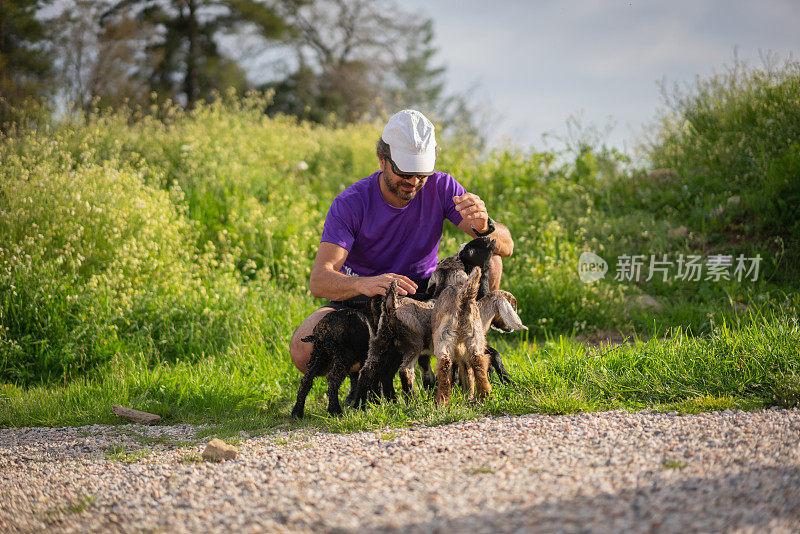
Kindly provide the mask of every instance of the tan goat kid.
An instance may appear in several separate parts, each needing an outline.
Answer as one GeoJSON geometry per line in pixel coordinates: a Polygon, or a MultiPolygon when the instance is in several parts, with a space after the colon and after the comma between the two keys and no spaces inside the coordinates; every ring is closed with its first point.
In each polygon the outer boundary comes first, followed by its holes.
{"type": "Polygon", "coordinates": [[[482,399],[489,395],[492,389],[487,376],[490,356],[486,352],[486,334],[491,325],[507,332],[526,329],[516,312],[516,299],[507,291],[493,291],[476,302],[481,272],[477,266],[463,283],[446,287],[439,296],[433,309],[432,318],[433,353],[437,360],[436,367],[437,386],[434,400],[439,405],[449,401],[451,387],[451,366],[456,366],[465,396],[469,399],[474,398],[476,386],[478,397],[482,399]]]}

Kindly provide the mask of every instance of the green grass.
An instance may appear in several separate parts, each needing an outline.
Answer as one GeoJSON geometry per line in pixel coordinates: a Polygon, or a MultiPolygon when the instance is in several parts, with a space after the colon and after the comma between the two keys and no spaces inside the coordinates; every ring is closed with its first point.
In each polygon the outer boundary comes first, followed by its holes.
{"type": "Polygon", "coordinates": [[[45,518],[50,522],[57,521],[61,516],[79,514],[89,509],[95,500],[95,497],[86,494],[82,494],[73,501],[61,507],[48,510],[44,513],[45,518]]]}
{"type": "MultiPolygon", "coordinates": [[[[539,344],[515,341],[506,344],[498,334],[495,339],[517,384],[513,385],[494,384],[494,391],[486,402],[465,402],[457,388],[450,406],[436,407],[430,392],[419,389],[413,398],[374,405],[364,412],[348,410],[339,419],[326,415],[325,380],[318,378],[309,396],[305,418],[298,422],[288,418],[299,381],[299,373],[292,372],[286,358],[278,360],[288,367],[275,388],[263,388],[264,375],[276,363],[240,354],[231,360],[205,360],[193,365],[163,365],[153,368],[137,361],[116,361],[94,378],[82,377],[61,388],[44,387],[26,388],[5,384],[0,397],[0,426],[76,425],[121,422],[109,410],[110,403],[123,404],[162,415],[165,424],[180,423],[210,424],[196,439],[212,436],[236,436],[242,429],[252,435],[287,428],[325,429],[336,432],[442,424],[489,415],[536,413],[559,414],[610,409],[652,409],[687,412],[736,408],[749,409],[767,406],[796,406],[800,398],[800,327],[784,315],[753,317],[750,322],[734,327],[725,323],[717,325],[709,338],[690,337],[680,330],[668,331],[668,336],[614,347],[590,347],[562,336],[539,344]],[[249,373],[232,372],[233,368],[251,368],[249,373]]],[[[137,438],[146,449],[165,440],[137,438]]],[[[120,461],[129,457],[129,451],[117,451],[120,461]]],[[[383,432],[382,439],[393,439],[394,433],[383,432]]]]}
{"type": "Polygon", "coordinates": [[[128,450],[124,444],[118,444],[110,447],[105,456],[108,459],[125,463],[135,463],[150,456],[152,454],[152,450],[148,447],[144,447],[134,450],[128,450]]]}
{"type": "Polygon", "coordinates": [[[202,453],[196,452],[182,456],[179,460],[180,462],[189,465],[202,463],[203,461],[201,454],[202,453]]]}
{"type": "Polygon", "coordinates": [[[472,475],[493,474],[497,471],[496,470],[488,466],[480,466],[474,468],[468,469],[464,472],[468,475],[472,475]]]}
{"type": "MultiPolygon", "coordinates": [[[[612,149],[580,142],[561,153],[500,149],[484,155],[446,146],[436,164],[485,200],[492,217],[508,225],[515,240],[515,254],[504,262],[503,287],[515,293],[528,333],[493,338],[517,384],[496,386],[486,403],[466,403],[457,390],[450,406],[435,407],[430,393],[419,389],[414,397],[333,418],[327,417],[324,380],[319,379],[309,397],[304,421],[289,420],[300,377],[290,362],[287,346],[294,327],[322,302],[311,297],[307,284],[327,206],[344,187],[375,170],[374,144],[382,125],[322,126],[263,116],[264,100],[227,95],[189,111],[163,109],[159,119],[125,110],[58,122],[0,142],[0,427],[122,424],[109,408],[115,404],[159,414],[166,423],[208,424],[199,437],[249,435],[289,428],[324,429],[337,432],[446,423],[488,415],[531,413],[559,414],[608,409],[688,411],[797,405],[800,394],[798,315],[800,300],[795,224],[798,165],[798,66],[792,62],[776,73],[741,70],[698,82],[696,89],[675,96],[645,154],[652,166],[673,168],[666,179],[632,167],[628,158],[612,149]],[[576,259],[587,250],[602,256],[613,270],[620,255],[760,254],[764,261],[757,281],[616,281],[612,275],[588,285],[579,280],[576,259]],[[619,332],[634,344],[593,349],[575,340],[605,331],[619,332]],[[644,293],[658,300],[661,311],[631,306],[631,299],[644,293]]],[[[451,255],[467,237],[446,225],[439,256],[451,255]]]]}
{"type": "Polygon", "coordinates": [[[663,465],[665,469],[683,470],[688,464],[684,462],[680,461],[676,461],[665,461],[663,465]]]}

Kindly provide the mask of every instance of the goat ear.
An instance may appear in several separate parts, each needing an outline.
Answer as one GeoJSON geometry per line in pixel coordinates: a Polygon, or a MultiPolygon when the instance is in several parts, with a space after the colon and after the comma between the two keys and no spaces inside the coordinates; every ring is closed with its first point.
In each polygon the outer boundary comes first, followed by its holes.
{"type": "Polygon", "coordinates": [[[516,312],[517,306],[517,301],[515,297],[510,293],[506,292],[503,292],[503,298],[505,298],[509,303],[516,312]]]}
{"type": "Polygon", "coordinates": [[[498,299],[498,308],[497,313],[491,325],[495,329],[505,332],[510,332],[518,330],[527,330],[528,328],[522,323],[520,318],[508,300],[504,299],[498,299]]]}
{"type": "Polygon", "coordinates": [[[436,296],[436,290],[437,286],[440,282],[441,275],[441,271],[435,270],[431,276],[428,282],[427,290],[427,294],[431,296],[436,296]]]}
{"type": "Polygon", "coordinates": [[[385,296],[384,303],[384,311],[387,313],[392,314],[395,312],[397,305],[397,281],[393,280],[385,296]]]}
{"type": "Polygon", "coordinates": [[[369,309],[370,313],[375,320],[380,316],[381,310],[381,306],[383,302],[384,298],[379,293],[370,298],[369,305],[369,309]]]}

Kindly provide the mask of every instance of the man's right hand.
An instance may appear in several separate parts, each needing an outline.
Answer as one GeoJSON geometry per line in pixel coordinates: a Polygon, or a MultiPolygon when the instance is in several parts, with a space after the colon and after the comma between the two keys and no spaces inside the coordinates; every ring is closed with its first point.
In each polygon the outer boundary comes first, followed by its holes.
{"type": "Polygon", "coordinates": [[[391,273],[386,273],[381,275],[369,277],[358,277],[359,291],[366,296],[385,295],[393,280],[397,281],[398,294],[402,296],[416,293],[417,285],[409,278],[402,275],[391,273]]]}

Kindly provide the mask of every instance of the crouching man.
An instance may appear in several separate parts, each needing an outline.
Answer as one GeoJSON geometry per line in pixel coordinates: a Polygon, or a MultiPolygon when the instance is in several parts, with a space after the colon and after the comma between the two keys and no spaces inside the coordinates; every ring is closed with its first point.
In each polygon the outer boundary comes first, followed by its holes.
{"type": "Polygon", "coordinates": [[[403,110],[389,118],[376,148],[380,170],[354,183],[335,198],[328,212],[310,279],[310,288],[313,295],[331,301],[307,317],[294,332],[290,344],[290,354],[293,362],[301,372],[305,372],[313,345],[300,340],[309,335],[321,318],[335,309],[351,306],[356,307],[371,296],[385,293],[393,280],[397,280],[399,294],[424,299],[428,280],[436,267],[438,250],[445,218],[473,238],[489,235],[497,241],[491,267],[490,290],[499,289],[502,270],[501,258],[512,255],[514,243],[507,227],[491,219],[482,200],[477,195],[467,192],[451,175],[435,171],[436,145],[433,125],[420,111],[403,110]]]}

